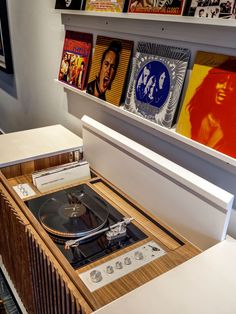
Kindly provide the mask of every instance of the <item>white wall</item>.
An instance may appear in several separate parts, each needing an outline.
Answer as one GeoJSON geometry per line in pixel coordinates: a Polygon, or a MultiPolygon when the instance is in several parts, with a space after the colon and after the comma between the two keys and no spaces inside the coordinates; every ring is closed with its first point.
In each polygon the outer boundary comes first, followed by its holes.
{"type": "MultiPolygon", "coordinates": [[[[126,20],[80,16],[66,16],[61,21],[61,14],[54,11],[55,0],[7,0],[8,6],[15,80],[0,74],[0,128],[7,132],[15,131],[59,123],[80,135],[81,131],[81,125],[80,118],[86,114],[109,126],[200,175],[230,192],[236,195],[236,172],[234,168],[223,163],[206,158],[196,150],[192,150],[177,143],[170,142],[168,137],[139,123],[115,114],[90,100],[68,91],[64,91],[62,87],[56,84],[54,80],[58,75],[59,66],[64,38],[64,24],[71,29],[92,32],[98,34],[137,40],[148,40],[185,47],[191,49],[192,53],[191,67],[197,50],[213,51],[235,55],[236,42],[235,37],[235,27],[223,27],[185,24],[181,23],[173,23],[126,20]],[[5,89],[9,89],[14,96],[8,94],[5,89]]],[[[236,235],[236,210],[234,212],[230,227],[231,233],[236,235]]]]}
{"type": "Polygon", "coordinates": [[[64,27],[61,23],[61,15],[53,12],[54,0],[42,0],[38,1],[26,0],[7,0],[8,7],[13,59],[15,73],[16,97],[9,95],[2,87],[6,86],[5,79],[6,75],[2,74],[0,77],[0,126],[5,132],[9,132],[53,124],[60,123],[73,130],[78,132],[78,119],[68,113],[66,95],[62,89],[54,83],[54,78],[57,77],[62,48],[64,37],[64,27]]]}

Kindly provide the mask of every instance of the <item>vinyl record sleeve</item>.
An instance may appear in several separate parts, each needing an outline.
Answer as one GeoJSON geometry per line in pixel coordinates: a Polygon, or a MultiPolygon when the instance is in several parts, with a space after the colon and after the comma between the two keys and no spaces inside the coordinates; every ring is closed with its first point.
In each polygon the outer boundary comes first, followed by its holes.
{"type": "Polygon", "coordinates": [[[81,90],[85,88],[85,84],[86,84],[89,65],[92,47],[92,41],[93,37],[92,34],[83,33],[72,31],[66,31],[65,39],[63,49],[60,67],[58,79],[81,90]]]}
{"type": "Polygon", "coordinates": [[[125,1],[127,0],[86,0],[85,10],[88,11],[107,12],[123,12],[125,7],[125,1]]]}
{"type": "Polygon", "coordinates": [[[97,39],[90,72],[87,87],[87,93],[106,101],[112,104],[119,106],[123,100],[125,94],[126,86],[126,80],[128,73],[133,46],[133,41],[122,39],[118,39],[102,36],[98,36],[97,39]]]}
{"type": "Polygon", "coordinates": [[[236,130],[236,108],[235,104],[236,94],[236,57],[221,54],[198,51],[185,97],[178,121],[176,131],[183,135],[230,156],[236,158],[236,142],[235,138],[236,130]]]}
{"type": "Polygon", "coordinates": [[[184,0],[129,0],[128,8],[128,12],[133,13],[147,13],[162,14],[181,15],[184,0]]]}
{"type": "Polygon", "coordinates": [[[133,68],[124,108],[125,109],[142,117],[165,127],[169,128],[173,125],[179,102],[190,56],[190,51],[186,49],[144,42],[139,42],[136,54],[136,59],[133,68]]]}
{"type": "Polygon", "coordinates": [[[209,18],[207,19],[218,18],[227,19],[236,17],[235,16],[235,0],[187,0],[183,11],[183,15],[186,16],[191,16],[199,18],[209,18]]]}
{"type": "Polygon", "coordinates": [[[84,1],[85,0],[56,0],[55,7],[55,9],[62,9],[75,10],[79,10],[83,9],[84,1]]]}

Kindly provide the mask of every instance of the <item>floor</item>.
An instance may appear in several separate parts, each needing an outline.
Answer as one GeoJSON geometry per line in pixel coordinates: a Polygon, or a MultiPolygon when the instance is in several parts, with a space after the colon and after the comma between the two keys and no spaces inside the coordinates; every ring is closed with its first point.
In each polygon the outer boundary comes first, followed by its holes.
{"type": "Polygon", "coordinates": [[[21,310],[19,308],[15,299],[11,292],[3,273],[1,269],[0,270],[0,314],[22,314],[21,310]]]}

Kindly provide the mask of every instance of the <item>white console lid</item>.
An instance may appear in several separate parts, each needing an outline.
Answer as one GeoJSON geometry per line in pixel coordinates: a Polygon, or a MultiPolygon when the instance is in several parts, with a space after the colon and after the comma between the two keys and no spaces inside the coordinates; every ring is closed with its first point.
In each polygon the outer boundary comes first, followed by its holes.
{"type": "Polygon", "coordinates": [[[38,128],[6,134],[0,136],[0,167],[9,166],[18,163],[45,157],[51,156],[59,153],[63,153],[71,151],[82,150],[82,139],[61,125],[53,125],[51,126],[38,128]]]}
{"type": "Polygon", "coordinates": [[[165,158],[124,136],[109,128],[87,116],[82,117],[83,131],[83,138],[85,159],[89,162],[92,167],[115,185],[169,225],[193,243],[202,249],[206,249],[225,238],[231,212],[233,199],[233,195],[165,158]]]}

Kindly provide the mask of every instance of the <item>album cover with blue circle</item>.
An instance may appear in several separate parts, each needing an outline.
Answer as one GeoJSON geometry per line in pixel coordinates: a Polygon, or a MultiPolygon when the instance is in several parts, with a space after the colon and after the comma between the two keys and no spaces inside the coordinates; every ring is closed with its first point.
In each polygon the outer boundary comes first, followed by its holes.
{"type": "Polygon", "coordinates": [[[170,128],[174,123],[185,78],[190,57],[190,52],[188,49],[144,42],[139,42],[132,71],[130,82],[124,106],[125,109],[163,126],[170,128]]]}

